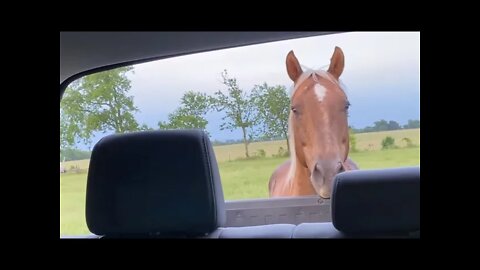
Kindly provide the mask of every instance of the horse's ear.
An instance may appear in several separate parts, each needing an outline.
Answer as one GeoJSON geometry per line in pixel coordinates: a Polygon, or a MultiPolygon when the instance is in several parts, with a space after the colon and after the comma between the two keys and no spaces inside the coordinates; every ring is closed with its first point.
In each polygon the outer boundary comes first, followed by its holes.
{"type": "Polygon", "coordinates": [[[343,52],[339,47],[335,47],[335,50],[331,59],[331,62],[328,71],[331,74],[338,80],[343,71],[344,67],[344,56],[343,52]]]}
{"type": "Polygon", "coordinates": [[[286,65],[288,74],[291,80],[295,82],[298,78],[303,72],[299,63],[298,60],[294,54],[293,50],[291,50],[288,54],[286,60],[286,65]]]}

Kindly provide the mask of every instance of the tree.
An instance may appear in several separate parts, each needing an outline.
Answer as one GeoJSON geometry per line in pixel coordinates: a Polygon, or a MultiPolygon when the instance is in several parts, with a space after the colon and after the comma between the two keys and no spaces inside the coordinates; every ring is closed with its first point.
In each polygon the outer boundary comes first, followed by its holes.
{"type": "Polygon", "coordinates": [[[398,122],[394,121],[392,121],[392,120],[388,122],[388,130],[396,130],[401,129],[401,128],[398,122]]]}
{"type": "Polygon", "coordinates": [[[75,144],[76,134],[78,134],[81,132],[77,129],[78,127],[79,126],[69,124],[69,121],[73,121],[72,120],[68,118],[73,118],[65,114],[61,107],[60,114],[60,150],[65,149],[75,144]]]}
{"type": "Polygon", "coordinates": [[[89,159],[91,156],[91,152],[89,151],[84,151],[76,149],[66,148],[64,148],[60,156],[60,160],[63,161],[63,160],[67,161],[76,160],[89,159]]]}
{"type": "Polygon", "coordinates": [[[410,147],[415,147],[415,145],[410,138],[406,137],[405,137],[401,140],[404,141],[405,141],[406,145],[406,147],[412,148],[410,147]]]}
{"type": "Polygon", "coordinates": [[[356,138],[353,129],[349,127],[349,144],[350,152],[358,152],[358,149],[356,147],[356,138]]]}
{"type": "Polygon", "coordinates": [[[208,122],[205,118],[206,113],[210,110],[210,98],[204,93],[189,91],[185,93],[181,99],[181,106],[176,110],[172,113],[168,115],[168,122],[164,122],[160,121],[158,124],[160,129],[203,129],[206,133],[206,126],[208,122]]]}
{"type": "Polygon", "coordinates": [[[143,124],[137,129],[140,131],[150,131],[154,130],[154,129],[145,124],[143,124]]]}
{"type": "Polygon", "coordinates": [[[388,123],[387,121],[382,119],[383,120],[381,120],[374,122],[374,128],[373,126],[374,131],[383,131],[388,130],[388,123]]]}
{"type": "Polygon", "coordinates": [[[408,123],[402,127],[405,129],[421,128],[420,127],[420,120],[408,120],[408,123]]]}
{"type": "Polygon", "coordinates": [[[287,139],[287,148],[290,152],[288,133],[288,120],[290,108],[290,100],[285,87],[279,85],[271,87],[264,83],[264,84],[255,86],[252,95],[254,99],[254,103],[258,110],[257,119],[257,124],[260,124],[261,130],[265,138],[274,138],[281,137],[287,139]]]}
{"type": "Polygon", "coordinates": [[[227,129],[232,131],[238,128],[242,129],[243,141],[245,148],[245,154],[248,159],[249,157],[248,147],[249,141],[254,137],[249,132],[255,125],[256,111],[254,101],[254,97],[250,94],[248,94],[239,87],[236,78],[229,78],[228,76],[227,69],[222,72],[223,85],[227,86],[227,92],[226,94],[221,91],[217,91],[212,99],[212,103],[217,112],[224,111],[226,115],[222,118],[223,122],[220,127],[221,130],[227,129]]]}
{"type": "Polygon", "coordinates": [[[392,137],[390,136],[388,136],[384,138],[381,143],[382,146],[382,150],[387,149],[395,148],[395,139],[392,137]]]}
{"type": "Polygon", "coordinates": [[[66,89],[60,107],[61,129],[61,147],[72,146],[81,141],[87,144],[91,142],[91,138],[94,132],[103,132],[112,131],[116,133],[122,133],[139,130],[139,125],[135,119],[133,113],[140,111],[134,105],[133,96],[128,96],[128,92],[132,86],[130,80],[126,77],[126,73],[133,70],[133,67],[123,67],[86,76],[78,80],[66,89]]]}

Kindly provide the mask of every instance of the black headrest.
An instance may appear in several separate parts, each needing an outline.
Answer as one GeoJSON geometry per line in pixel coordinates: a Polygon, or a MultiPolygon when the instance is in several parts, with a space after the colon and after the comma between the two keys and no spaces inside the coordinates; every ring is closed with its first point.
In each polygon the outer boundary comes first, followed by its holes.
{"type": "Polygon", "coordinates": [[[202,130],[171,130],[169,131],[151,131],[112,135],[102,138],[93,149],[88,173],[86,207],[86,220],[90,231],[98,235],[113,236],[146,236],[151,235],[180,237],[206,235],[225,223],[224,199],[216,159],[208,137],[202,130]]]}
{"type": "Polygon", "coordinates": [[[333,224],[337,230],[348,233],[372,233],[411,232],[420,230],[420,167],[408,167],[406,168],[401,168],[377,170],[362,170],[350,171],[338,174],[335,179],[331,202],[332,212],[332,220],[333,224]]]}

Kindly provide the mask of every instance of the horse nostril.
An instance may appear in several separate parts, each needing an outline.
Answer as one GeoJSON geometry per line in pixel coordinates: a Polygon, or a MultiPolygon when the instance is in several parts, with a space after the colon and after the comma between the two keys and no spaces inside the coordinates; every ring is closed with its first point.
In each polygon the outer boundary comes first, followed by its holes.
{"type": "Polygon", "coordinates": [[[343,165],[341,161],[339,161],[337,167],[337,172],[339,173],[344,171],[344,169],[343,165]]]}

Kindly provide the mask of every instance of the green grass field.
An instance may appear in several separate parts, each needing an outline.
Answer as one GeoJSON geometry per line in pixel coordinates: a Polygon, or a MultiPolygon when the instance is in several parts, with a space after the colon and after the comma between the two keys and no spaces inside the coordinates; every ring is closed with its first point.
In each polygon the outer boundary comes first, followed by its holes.
{"type": "MultiPolygon", "coordinates": [[[[214,147],[215,152],[218,159],[225,199],[230,200],[254,198],[268,198],[268,181],[272,172],[279,165],[288,158],[271,158],[271,155],[277,152],[280,146],[286,148],[286,144],[281,141],[270,142],[252,143],[250,148],[252,152],[263,148],[267,153],[267,158],[248,160],[235,160],[244,156],[244,145],[230,145],[214,147]]],[[[359,165],[360,169],[367,169],[397,167],[419,165],[420,159],[420,147],[379,150],[381,140],[387,135],[395,138],[396,145],[404,137],[410,138],[414,144],[420,145],[418,129],[384,132],[357,134],[357,148],[361,150],[368,149],[369,144],[379,145],[368,151],[362,151],[349,155],[359,165]]],[[[86,173],[69,173],[60,175],[60,235],[66,235],[89,234],[85,221],[85,203],[86,173]]],[[[88,160],[64,162],[67,170],[72,166],[78,165],[82,170],[88,168],[88,160]]]]}

